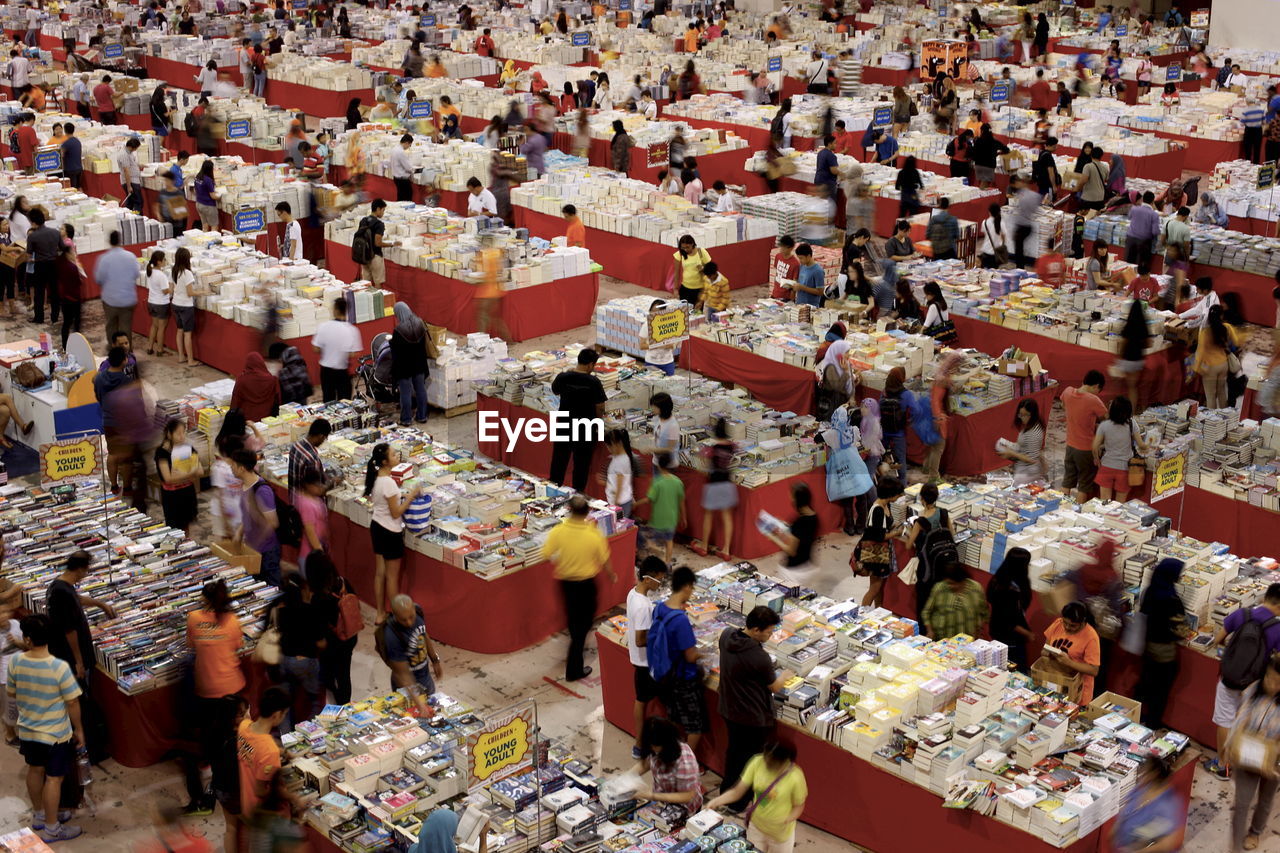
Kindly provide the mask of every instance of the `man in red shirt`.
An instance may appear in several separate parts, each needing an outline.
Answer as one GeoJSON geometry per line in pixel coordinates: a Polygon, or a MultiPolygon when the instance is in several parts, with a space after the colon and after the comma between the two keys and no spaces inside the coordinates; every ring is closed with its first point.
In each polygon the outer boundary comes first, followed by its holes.
{"type": "Polygon", "coordinates": [[[788,235],[784,235],[779,239],[778,252],[774,262],[774,270],[771,285],[771,298],[789,302],[792,298],[792,291],[780,285],[779,280],[783,279],[794,282],[798,279],[800,264],[794,253],[795,243],[794,239],[788,235]]]}
{"type": "Polygon", "coordinates": [[[34,162],[35,150],[39,143],[38,137],[34,128],[35,116],[31,113],[23,113],[20,117],[20,122],[14,132],[17,143],[17,148],[13,153],[16,158],[18,167],[28,174],[34,173],[34,162]]]}
{"type": "Polygon", "coordinates": [[[1065,281],[1065,256],[1055,250],[1038,257],[1035,267],[1036,274],[1046,285],[1059,290],[1065,281]]]}
{"type": "Polygon", "coordinates": [[[1050,85],[1044,78],[1044,69],[1037,69],[1035,82],[1030,86],[1031,110],[1040,110],[1038,109],[1052,110],[1055,105],[1056,100],[1050,85]]]}
{"type": "Polygon", "coordinates": [[[105,125],[113,125],[117,123],[116,110],[113,98],[114,92],[109,75],[104,75],[101,83],[94,87],[92,93],[95,104],[99,112],[99,122],[105,125]]]}
{"type": "Polygon", "coordinates": [[[1128,285],[1128,291],[1133,298],[1150,303],[1159,297],[1162,289],[1160,283],[1150,275],[1149,261],[1140,261],[1137,265],[1137,277],[1128,285]]]}
{"type": "Polygon", "coordinates": [[[847,133],[845,122],[837,119],[834,126],[834,139],[830,148],[836,155],[856,156],[857,142],[853,134],[847,133]]]}
{"type": "Polygon", "coordinates": [[[478,55],[484,57],[491,57],[495,48],[495,43],[490,34],[490,28],[483,29],[482,35],[477,38],[474,45],[474,52],[478,55]]]}
{"type": "Polygon", "coordinates": [[[1095,430],[1098,422],[1107,417],[1108,409],[1098,396],[1105,384],[1105,376],[1099,370],[1089,370],[1084,377],[1080,388],[1066,387],[1060,396],[1065,407],[1067,427],[1063,490],[1069,491],[1074,489],[1077,501],[1083,504],[1088,498],[1093,486],[1097,468],[1092,449],[1095,430]]]}

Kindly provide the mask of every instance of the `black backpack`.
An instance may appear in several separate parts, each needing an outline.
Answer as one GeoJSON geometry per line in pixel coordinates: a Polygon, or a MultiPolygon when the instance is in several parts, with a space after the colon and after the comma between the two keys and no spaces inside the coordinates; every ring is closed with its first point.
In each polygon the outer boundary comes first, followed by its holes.
{"type": "Polygon", "coordinates": [[[20,143],[17,131],[17,125],[10,132],[8,138],[8,145],[12,154],[16,157],[19,153],[20,143]]]}
{"type": "MultiPolygon", "coordinates": [[[[929,528],[925,531],[922,543],[917,545],[918,569],[918,582],[932,583],[937,581],[939,569],[952,561],[959,562],[958,551],[951,533],[943,525],[934,529],[927,520],[919,519],[920,523],[929,528]]],[[[944,509],[940,521],[945,524],[946,518],[944,509]]]]}
{"type": "Polygon", "coordinates": [[[193,112],[189,112],[184,116],[183,124],[184,132],[191,136],[195,137],[197,130],[197,120],[193,112]]]}
{"type": "MultiPolygon", "coordinates": [[[[303,525],[300,515],[294,506],[286,501],[276,497],[275,501],[278,524],[276,531],[277,538],[281,545],[296,547],[300,546],[303,536],[303,525]]],[[[264,481],[260,481],[259,485],[271,490],[271,486],[264,481]]]]}
{"type": "Polygon", "coordinates": [[[351,260],[357,264],[368,265],[374,256],[374,239],[371,230],[362,222],[354,235],[351,248],[351,260]]]}
{"type": "Polygon", "coordinates": [[[1267,629],[1280,622],[1280,616],[1274,616],[1264,622],[1257,621],[1250,612],[1244,625],[1233,634],[1226,647],[1220,663],[1220,674],[1223,685],[1234,690],[1242,690],[1261,679],[1264,673],[1269,657],[1266,635],[1267,629]]]}
{"type": "MultiPolygon", "coordinates": [[[[908,416],[901,395],[892,395],[886,394],[881,397],[880,404],[880,415],[882,430],[885,434],[904,434],[907,426],[908,416]]],[[[902,463],[906,460],[897,460],[902,463]]]]}

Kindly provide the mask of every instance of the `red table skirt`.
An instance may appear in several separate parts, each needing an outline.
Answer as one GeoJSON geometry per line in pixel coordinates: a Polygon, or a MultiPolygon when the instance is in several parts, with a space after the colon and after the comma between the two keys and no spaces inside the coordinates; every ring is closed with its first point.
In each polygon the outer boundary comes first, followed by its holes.
{"type": "Polygon", "coordinates": [[[1278,223],[1264,219],[1252,217],[1229,216],[1228,229],[1256,236],[1275,236],[1278,223]]]}
{"type": "Polygon", "coordinates": [[[891,86],[906,86],[919,81],[919,69],[905,70],[893,69],[876,66],[863,66],[861,79],[864,84],[875,84],[891,86]]]}
{"type": "MultiPolygon", "coordinates": [[[[379,197],[392,202],[397,195],[392,179],[367,173],[361,173],[367,190],[373,198],[379,197]]],[[[460,215],[467,215],[467,197],[469,193],[465,191],[436,190],[433,194],[438,195],[438,205],[460,215]]],[[[333,165],[331,167],[330,182],[339,185],[352,175],[347,166],[333,165]]],[[[426,185],[412,184],[413,201],[420,204],[426,202],[426,185]]]]}
{"type": "Polygon", "coordinates": [[[362,104],[375,104],[375,93],[373,89],[361,89],[345,91],[335,91],[276,80],[269,77],[264,90],[264,98],[270,104],[324,118],[345,116],[351,98],[360,98],[362,104]]]}
{"type": "MultiPolygon", "coordinates": [[[[654,290],[663,290],[669,274],[673,269],[674,247],[587,227],[587,247],[595,260],[605,266],[605,273],[627,282],[654,290]]],[[[708,250],[733,289],[768,283],[769,278],[769,256],[775,244],[774,238],[764,238],[708,250]]],[[[528,228],[532,234],[549,239],[565,232],[563,219],[515,205],[514,210],[516,226],[528,228]]]]}
{"type": "MultiPolygon", "coordinates": [[[[796,764],[803,768],[811,785],[801,821],[878,853],[913,853],[938,846],[938,839],[945,838],[948,853],[986,853],[1000,849],[1027,853],[1053,853],[1060,850],[1023,831],[968,810],[942,808],[939,796],[878,768],[847,751],[800,728],[780,722],[779,729],[797,751],[796,764]]],[[[635,698],[631,665],[626,648],[602,633],[597,633],[605,718],[616,727],[634,735],[633,709],[635,698]]],[[[710,727],[699,743],[698,753],[702,763],[721,773],[728,732],[718,710],[718,692],[707,688],[706,699],[710,727]]],[[[1091,853],[1108,850],[1109,823],[1061,851],[1065,853],[1091,853]]],[[[1188,801],[1195,763],[1190,761],[1178,770],[1174,783],[1188,801]]]]}
{"type": "MultiPolygon", "coordinates": [[[[235,376],[243,372],[246,353],[260,350],[262,332],[197,308],[193,343],[197,360],[225,373],[235,376]]],[[[286,344],[296,347],[307,363],[312,381],[318,386],[320,380],[319,369],[319,354],[312,348],[310,336],[283,340],[286,344]]],[[[145,288],[138,288],[138,302],[133,315],[132,330],[145,339],[149,332],[151,318],[146,308],[147,293],[145,288]]],[[[390,333],[394,327],[394,317],[386,317],[357,325],[366,344],[379,333],[390,333]]],[[[165,329],[165,345],[176,350],[177,322],[170,316],[165,329]]]]}
{"type": "MultiPolygon", "coordinates": [[[[406,548],[400,571],[400,588],[422,607],[427,627],[433,640],[480,654],[507,654],[532,646],[567,628],[552,565],[545,561],[491,581],[485,580],[462,569],[406,548]]],[[[374,562],[372,558],[369,529],[339,514],[330,513],[331,557],[364,602],[373,603],[374,562]]],[[[618,579],[612,581],[603,573],[597,577],[598,602],[597,617],[622,603],[635,581],[636,530],[632,528],[610,538],[611,566],[618,579]]]]}
{"type": "MultiPolygon", "coordinates": [[[[1185,168],[1193,171],[1211,173],[1218,163],[1242,158],[1242,141],[1224,141],[1199,137],[1191,137],[1155,130],[1155,136],[1162,138],[1172,140],[1185,144],[1185,168]]],[[[1183,82],[1191,82],[1199,89],[1199,80],[1183,82]]],[[[1127,167],[1130,158],[1126,157],[1125,162],[1127,167]]],[[[1130,87],[1135,94],[1137,87],[1130,87]]]]}
{"type": "MultiPolygon", "coordinates": [[[[166,759],[178,747],[186,745],[182,737],[182,725],[179,720],[180,683],[171,683],[134,695],[122,694],[113,680],[100,670],[95,669],[92,675],[93,698],[103,712],[110,735],[110,754],[121,765],[132,768],[147,767],[166,759]]],[[[246,679],[245,695],[256,708],[258,696],[266,685],[266,673],[262,665],[245,656],[241,661],[241,667],[246,679]]]]}
{"type": "MultiPolygon", "coordinates": [[[[955,477],[975,477],[1008,466],[1010,462],[995,452],[995,440],[1001,436],[1016,440],[1016,431],[1013,426],[1017,407],[1022,399],[1035,399],[1042,416],[1047,422],[1053,401],[1061,390],[1061,385],[1053,385],[1033,393],[969,415],[951,415],[950,420],[950,431],[939,468],[945,475],[955,477]]],[[[923,459],[927,447],[909,426],[908,431],[908,460],[916,464],[923,459]]],[[[858,387],[858,399],[869,396],[879,399],[880,390],[858,387]]]]}
{"type": "MultiPolygon", "coordinates": [[[[558,279],[546,284],[506,291],[501,301],[500,314],[510,333],[510,340],[522,341],[591,324],[599,291],[599,276],[591,274],[558,279]]],[[[475,304],[476,285],[461,280],[445,277],[429,271],[409,268],[387,261],[387,287],[392,290],[428,323],[444,327],[458,334],[480,331],[475,304]]],[[[350,257],[350,247],[326,240],[325,253],[329,269],[343,280],[354,281],[359,277],[359,271],[350,257]]]]}
{"type": "MultiPolygon", "coordinates": [[[[810,488],[818,517],[820,535],[840,530],[843,523],[842,509],[825,498],[825,470],[818,469],[780,481],[753,488],[738,486],[739,505],[734,510],[734,532],[729,551],[735,556],[753,559],[778,552],[777,546],[756,529],[755,522],[762,509],[785,521],[794,515],[790,499],[790,487],[793,482],[805,482],[810,488]]],[[[545,478],[550,474],[551,444],[520,441],[511,451],[507,451],[505,440],[490,442],[477,440],[478,450],[488,457],[545,478]]],[[[685,508],[688,527],[683,532],[694,538],[701,538],[703,513],[701,506],[701,492],[706,480],[705,474],[681,467],[676,472],[685,484],[685,508]]],[[[481,412],[497,412],[500,417],[509,421],[521,418],[548,420],[545,413],[480,394],[477,398],[477,423],[481,412]]],[[[602,474],[607,466],[607,458],[602,443],[596,451],[587,488],[588,496],[604,498],[603,482],[597,474],[602,474]]],[[[641,463],[642,475],[635,480],[635,493],[638,499],[646,493],[649,482],[650,463],[646,456],[641,463]]],[[[724,541],[716,526],[712,532],[713,543],[724,541]]],[[[571,468],[567,480],[573,479],[571,468]]]]}
{"type": "MultiPolygon", "coordinates": [[[[1172,519],[1172,527],[1182,533],[1206,541],[1221,542],[1229,546],[1232,553],[1244,558],[1280,556],[1280,543],[1275,532],[1280,521],[1280,514],[1253,504],[1188,485],[1181,494],[1160,500],[1152,505],[1162,514],[1172,519]]],[[[1150,500],[1150,476],[1140,493],[1143,499],[1150,500]]]]}
{"type": "MultiPolygon", "coordinates": [[[[202,68],[198,66],[150,55],[144,55],[142,61],[143,66],[147,71],[148,77],[165,81],[167,85],[192,91],[198,91],[196,75],[202,68]]],[[[223,74],[238,87],[243,86],[243,80],[238,65],[219,67],[219,75],[223,74]]],[[[308,110],[309,114],[316,114],[308,110]]]]}
{"type": "Polygon", "coordinates": [[[766,357],[694,335],[682,344],[680,356],[680,366],[711,378],[735,384],[747,389],[755,399],[780,412],[791,412],[801,415],[814,414],[816,379],[812,370],[782,363],[766,357]]]}
{"type": "MultiPolygon", "coordinates": [[[[1097,369],[1106,375],[1108,367],[1117,359],[1115,355],[1028,332],[1013,330],[980,320],[953,314],[952,319],[957,329],[960,346],[975,348],[990,355],[998,355],[1013,345],[1038,355],[1043,366],[1061,386],[1079,386],[1088,370],[1097,369]]],[[[1146,405],[1174,402],[1185,397],[1182,346],[1173,346],[1149,355],[1139,383],[1140,400],[1146,405]]],[[[1103,397],[1108,400],[1124,392],[1123,382],[1111,380],[1104,389],[1103,397]]]]}
{"type": "MultiPolygon", "coordinates": [[[[1127,177],[1157,180],[1168,182],[1181,177],[1182,173],[1190,165],[1186,162],[1187,152],[1182,148],[1175,148],[1166,152],[1144,156],[1124,155],[1127,177]]],[[[1080,149],[1059,144],[1055,153],[1061,155],[1078,156],[1080,149]]],[[[996,133],[997,138],[1006,143],[1030,144],[1027,140],[996,133]]],[[[934,172],[940,169],[929,169],[934,172]]]]}

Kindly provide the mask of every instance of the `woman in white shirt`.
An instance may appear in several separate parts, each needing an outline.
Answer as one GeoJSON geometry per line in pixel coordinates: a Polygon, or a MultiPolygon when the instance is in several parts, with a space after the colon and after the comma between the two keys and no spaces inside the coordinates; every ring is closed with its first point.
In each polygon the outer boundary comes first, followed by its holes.
{"type": "Polygon", "coordinates": [[[370,531],[375,560],[374,594],[378,625],[385,623],[391,599],[399,593],[399,570],[404,551],[403,532],[403,515],[420,492],[421,486],[417,484],[406,496],[391,475],[392,471],[401,461],[399,452],[387,442],[375,445],[366,470],[364,496],[370,499],[372,508],[370,531]]]}
{"type": "Polygon", "coordinates": [[[593,104],[597,110],[605,111],[613,109],[613,97],[607,79],[602,75],[598,84],[593,104]]]}
{"type": "Polygon", "coordinates": [[[193,335],[195,324],[195,313],[194,298],[196,290],[196,278],[191,266],[191,254],[185,246],[176,250],[172,274],[172,310],[177,323],[176,341],[179,364],[196,365],[193,344],[193,335]]]}
{"type": "Polygon", "coordinates": [[[605,445],[610,457],[605,477],[605,496],[608,503],[619,508],[621,517],[630,517],[634,504],[634,492],[633,487],[636,464],[631,452],[629,436],[625,429],[613,429],[605,436],[605,445]]]}
{"type": "Polygon", "coordinates": [[[678,457],[680,442],[680,425],[674,417],[674,402],[670,395],[665,392],[658,392],[649,400],[651,411],[654,416],[652,427],[654,434],[654,469],[656,473],[659,457],[664,454],[674,454],[678,457]]]}
{"type": "Polygon", "coordinates": [[[25,246],[30,227],[30,223],[27,213],[31,208],[24,196],[16,196],[9,218],[10,222],[10,237],[14,243],[25,246]]]}
{"type": "Polygon", "coordinates": [[[939,285],[932,281],[924,284],[923,291],[926,297],[928,306],[924,323],[924,327],[927,335],[927,330],[933,327],[950,321],[948,307],[939,285]]]}
{"type": "MultiPolygon", "coordinates": [[[[1195,287],[1197,299],[1190,308],[1178,314],[1179,318],[1185,320],[1188,328],[1197,329],[1205,325],[1211,308],[1221,304],[1218,294],[1213,290],[1213,280],[1208,277],[1201,277],[1195,281],[1195,287]]],[[[1176,304],[1178,297],[1177,293],[1169,304],[1176,304]]]]}
{"type": "Polygon", "coordinates": [[[993,269],[1008,261],[1007,246],[1007,237],[1004,229],[1000,205],[994,203],[989,206],[989,216],[982,224],[983,241],[979,253],[980,259],[984,268],[993,269]]]}
{"type": "Polygon", "coordinates": [[[218,73],[215,61],[211,59],[200,71],[195,77],[198,83],[198,88],[201,94],[207,96],[212,94],[214,86],[218,80],[218,73]]]}
{"type": "Polygon", "coordinates": [[[165,332],[170,311],[172,292],[171,279],[164,271],[167,261],[164,251],[157,250],[153,252],[146,267],[145,278],[148,290],[148,312],[151,319],[146,352],[151,355],[165,355],[165,332]]]}

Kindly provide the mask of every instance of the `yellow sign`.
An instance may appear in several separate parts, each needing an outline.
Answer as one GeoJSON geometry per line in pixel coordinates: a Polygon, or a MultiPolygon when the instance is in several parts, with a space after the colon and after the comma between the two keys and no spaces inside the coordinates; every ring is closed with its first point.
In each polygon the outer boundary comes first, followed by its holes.
{"type": "Polygon", "coordinates": [[[1181,453],[1164,459],[1157,465],[1152,481],[1151,502],[1174,496],[1183,492],[1185,486],[1186,466],[1187,459],[1185,453],[1181,453]]]}
{"type": "Polygon", "coordinates": [[[677,342],[689,338],[687,308],[678,308],[673,310],[663,311],[648,315],[648,337],[650,345],[677,342]]]}
{"type": "Polygon", "coordinates": [[[100,442],[95,436],[73,440],[68,440],[41,445],[39,451],[42,482],[47,483],[98,476],[101,472],[102,458],[100,442]]]}
{"type": "Polygon", "coordinates": [[[531,756],[531,733],[533,728],[532,711],[526,708],[513,714],[501,717],[500,721],[468,737],[469,787],[487,782],[502,770],[523,765],[531,756]]]}

